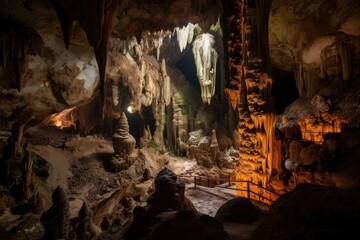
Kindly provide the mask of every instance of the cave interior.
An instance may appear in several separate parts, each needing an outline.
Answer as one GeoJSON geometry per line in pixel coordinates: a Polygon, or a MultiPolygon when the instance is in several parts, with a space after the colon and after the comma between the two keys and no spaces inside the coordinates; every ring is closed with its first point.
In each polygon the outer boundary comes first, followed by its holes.
{"type": "Polygon", "coordinates": [[[2,0],[0,7],[0,239],[224,239],[347,239],[360,234],[356,230],[360,220],[360,2],[355,0],[166,0],[2,0]]]}

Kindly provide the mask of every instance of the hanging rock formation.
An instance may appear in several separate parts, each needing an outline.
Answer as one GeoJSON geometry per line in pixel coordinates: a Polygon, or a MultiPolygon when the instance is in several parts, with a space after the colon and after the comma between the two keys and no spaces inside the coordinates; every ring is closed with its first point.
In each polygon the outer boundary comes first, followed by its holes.
{"type": "Polygon", "coordinates": [[[206,33],[204,34],[198,35],[193,44],[193,53],[197,70],[197,74],[198,80],[200,84],[201,90],[201,95],[203,102],[209,104],[211,103],[211,99],[215,92],[216,82],[216,67],[218,55],[214,47],[215,43],[214,36],[210,34],[206,33]]]}
{"type": "Polygon", "coordinates": [[[42,52],[44,47],[44,43],[40,35],[34,30],[25,26],[14,23],[1,20],[0,23],[0,53],[1,57],[0,62],[3,68],[5,69],[8,61],[12,63],[15,73],[17,91],[21,91],[24,85],[24,73],[28,66],[28,55],[40,55],[42,52]]]}

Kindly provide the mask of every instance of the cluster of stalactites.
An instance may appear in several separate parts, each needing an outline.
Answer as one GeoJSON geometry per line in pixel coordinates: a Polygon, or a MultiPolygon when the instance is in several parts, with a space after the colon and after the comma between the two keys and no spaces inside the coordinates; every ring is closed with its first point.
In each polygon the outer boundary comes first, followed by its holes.
{"type": "Polygon", "coordinates": [[[193,23],[188,23],[188,25],[181,27],[183,28],[176,27],[173,33],[174,36],[176,32],[177,41],[179,46],[180,52],[181,52],[186,48],[189,43],[190,45],[194,37],[194,30],[197,25],[191,24],[193,23]]]}
{"type": "Polygon", "coordinates": [[[294,67],[294,72],[297,90],[298,90],[299,96],[310,96],[314,95],[317,89],[317,84],[316,84],[318,76],[318,75],[313,73],[309,71],[305,71],[303,67],[299,64],[295,64],[294,67]]]}
{"type": "Polygon", "coordinates": [[[275,132],[276,115],[273,113],[266,113],[268,114],[264,114],[254,122],[257,129],[263,129],[262,131],[258,131],[256,132],[258,144],[258,147],[261,147],[263,156],[265,157],[262,162],[262,168],[268,179],[270,177],[273,167],[274,148],[275,132]]]}
{"type": "Polygon", "coordinates": [[[214,47],[215,45],[215,41],[213,35],[207,33],[205,34],[199,35],[196,39],[193,44],[193,53],[197,70],[197,76],[200,84],[201,90],[201,96],[204,103],[211,104],[211,99],[215,92],[216,80],[216,64],[218,55],[214,47]]]}

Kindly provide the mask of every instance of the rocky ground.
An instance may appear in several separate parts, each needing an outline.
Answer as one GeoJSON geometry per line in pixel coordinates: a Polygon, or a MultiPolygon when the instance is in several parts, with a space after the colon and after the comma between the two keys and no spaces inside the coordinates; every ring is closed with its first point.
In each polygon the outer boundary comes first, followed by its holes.
{"type": "MultiPolygon", "coordinates": [[[[153,148],[135,149],[133,156],[135,160],[134,164],[127,170],[115,173],[108,170],[106,163],[110,160],[114,153],[111,140],[95,135],[81,137],[66,130],[62,130],[55,127],[43,126],[37,126],[26,131],[25,136],[30,151],[36,162],[37,175],[36,180],[39,192],[43,199],[43,210],[47,209],[52,205],[51,194],[57,186],[61,186],[69,200],[70,211],[70,218],[76,218],[84,200],[94,212],[94,218],[97,218],[100,224],[104,216],[110,213],[109,222],[120,221],[123,225],[132,217],[132,209],[138,205],[144,205],[149,195],[154,189],[152,180],[163,167],[167,167],[179,175],[187,176],[194,175],[207,176],[215,178],[226,173],[215,166],[210,169],[198,165],[194,160],[172,156],[169,152],[161,155],[153,148]],[[125,191],[129,192],[126,197],[119,197],[117,193],[125,191]],[[116,206],[111,205],[117,201],[121,203],[116,206]]],[[[5,230],[15,234],[21,239],[25,239],[25,233],[39,237],[42,232],[38,214],[18,215],[11,214],[9,208],[5,208],[5,213],[0,216],[0,224],[5,230]],[[35,226],[28,225],[30,220],[35,226]],[[25,230],[20,228],[20,226],[26,226],[25,230]]],[[[185,182],[191,183],[192,178],[184,178],[185,182]]],[[[220,205],[214,201],[216,206],[220,205]]],[[[7,195],[1,198],[6,199],[7,195]]],[[[212,206],[208,201],[207,205],[212,206]]],[[[216,210],[211,214],[214,215],[216,210]]]]}

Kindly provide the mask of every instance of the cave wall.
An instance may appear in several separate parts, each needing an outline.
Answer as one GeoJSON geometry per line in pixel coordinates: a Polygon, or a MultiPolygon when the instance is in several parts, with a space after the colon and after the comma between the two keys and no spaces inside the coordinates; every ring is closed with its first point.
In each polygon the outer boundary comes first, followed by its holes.
{"type": "Polygon", "coordinates": [[[285,71],[292,71],[295,76],[296,86],[300,97],[285,109],[283,117],[278,119],[277,127],[279,131],[276,148],[283,149],[279,159],[295,163],[295,168],[287,172],[292,175],[290,184],[297,184],[305,182],[343,187],[354,187],[360,180],[355,173],[359,168],[356,158],[357,133],[360,125],[359,116],[359,83],[359,33],[360,5],[358,1],[281,1],[273,0],[271,7],[269,21],[269,41],[271,64],[285,71]],[[346,149],[342,147],[347,142],[342,140],[344,135],[355,141],[353,146],[346,149]]]}

